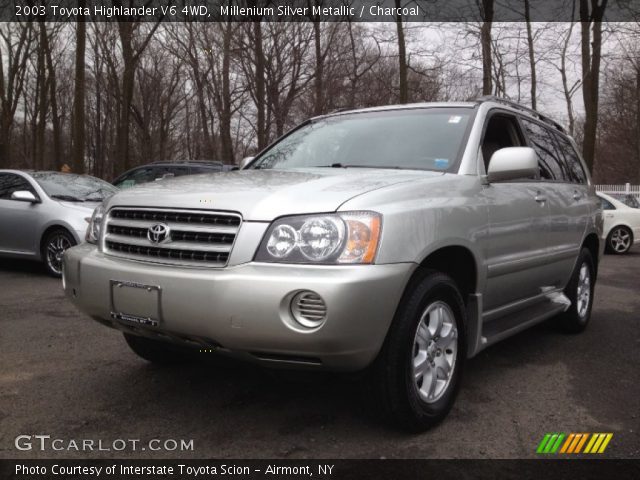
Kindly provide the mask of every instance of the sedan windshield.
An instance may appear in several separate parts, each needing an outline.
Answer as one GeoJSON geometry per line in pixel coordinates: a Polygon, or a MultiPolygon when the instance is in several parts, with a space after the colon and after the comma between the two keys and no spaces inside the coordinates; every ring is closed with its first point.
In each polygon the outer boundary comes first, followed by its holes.
{"type": "Polygon", "coordinates": [[[117,192],[118,189],[106,182],[97,178],[85,175],[80,175],[68,173],[50,172],[33,172],[32,176],[49,197],[61,200],[81,202],[99,202],[117,192]]]}
{"type": "Polygon", "coordinates": [[[469,108],[420,108],[339,115],[314,120],[289,134],[262,154],[249,168],[278,169],[322,167],[394,168],[445,171],[455,171],[464,146],[473,110],[469,108]]]}

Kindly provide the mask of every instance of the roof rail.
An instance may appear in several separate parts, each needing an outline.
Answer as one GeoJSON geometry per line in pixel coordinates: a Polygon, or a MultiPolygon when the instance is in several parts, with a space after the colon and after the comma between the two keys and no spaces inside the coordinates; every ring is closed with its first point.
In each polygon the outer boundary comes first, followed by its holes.
{"type": "Polygon", "coordinates": [[[535,110],[508,99],[491,95],[487,95],[476,98],[476,102],[481,103],[491,101],[504,104],[523,111],[550,125],[562,133],[566,134],[565,129],[560,124],[549,117],[535,110]]]}

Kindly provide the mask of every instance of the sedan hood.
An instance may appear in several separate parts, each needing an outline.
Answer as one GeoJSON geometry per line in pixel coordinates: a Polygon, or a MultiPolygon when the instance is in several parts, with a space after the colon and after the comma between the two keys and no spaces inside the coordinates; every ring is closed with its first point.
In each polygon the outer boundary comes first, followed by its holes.
{"type": "Polygon", "coordinates": [[[359,195],[395,184],[443,175],[439,172],[407,170],[345,168],[318,168],[294,170],[247,170],[179,177],[146,184],[117,193],[109,200],[108,207],[123,206],[193,209],[207,209],[240,212],[245,220],[256,221],[270,221],[282,215],[330,212],[335,211],[345,202],[359,195]]]}

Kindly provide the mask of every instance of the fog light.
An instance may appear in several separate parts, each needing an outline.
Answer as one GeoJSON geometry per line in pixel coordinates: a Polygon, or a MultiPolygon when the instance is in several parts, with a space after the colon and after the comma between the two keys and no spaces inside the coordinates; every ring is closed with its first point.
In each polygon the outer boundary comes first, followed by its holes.
{"type": "Polygon", "coordinates": [[[291,313],[296,322],[307,328],[318,328],[326,321],[327,309],[325,302],[317,293],[310,291],[301,291],[294,296],[291,302],[291,313]]]}

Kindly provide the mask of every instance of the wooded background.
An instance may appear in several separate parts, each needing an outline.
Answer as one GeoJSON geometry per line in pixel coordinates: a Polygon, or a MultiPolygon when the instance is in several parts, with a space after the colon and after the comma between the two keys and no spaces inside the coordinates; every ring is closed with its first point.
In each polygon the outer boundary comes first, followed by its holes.
{"type": "Polygon", "coordinates": [[[640,183],[640,23],[602,23],[607,1],[575,0],[575,23],[529,23],[529,0],[522,0],[523,22],[501,23],[493,22],[493,0],[477,0],[483,23],[406,23],[401,17],[394,23],[310,22],[184,23],[116,22],[104,23],[56,23],[14,22],[0,23],[0,168],[60,169],[66,162],[73,170],[111,179],[131,167],[153,161],[196,159],[238,163],[241,158],[256,152],[305,118],[342,109],[411,102],[465,100],[485,94],[504,96],[546,112],[565,125],[578,142],[597,183],[640,183]]]}

